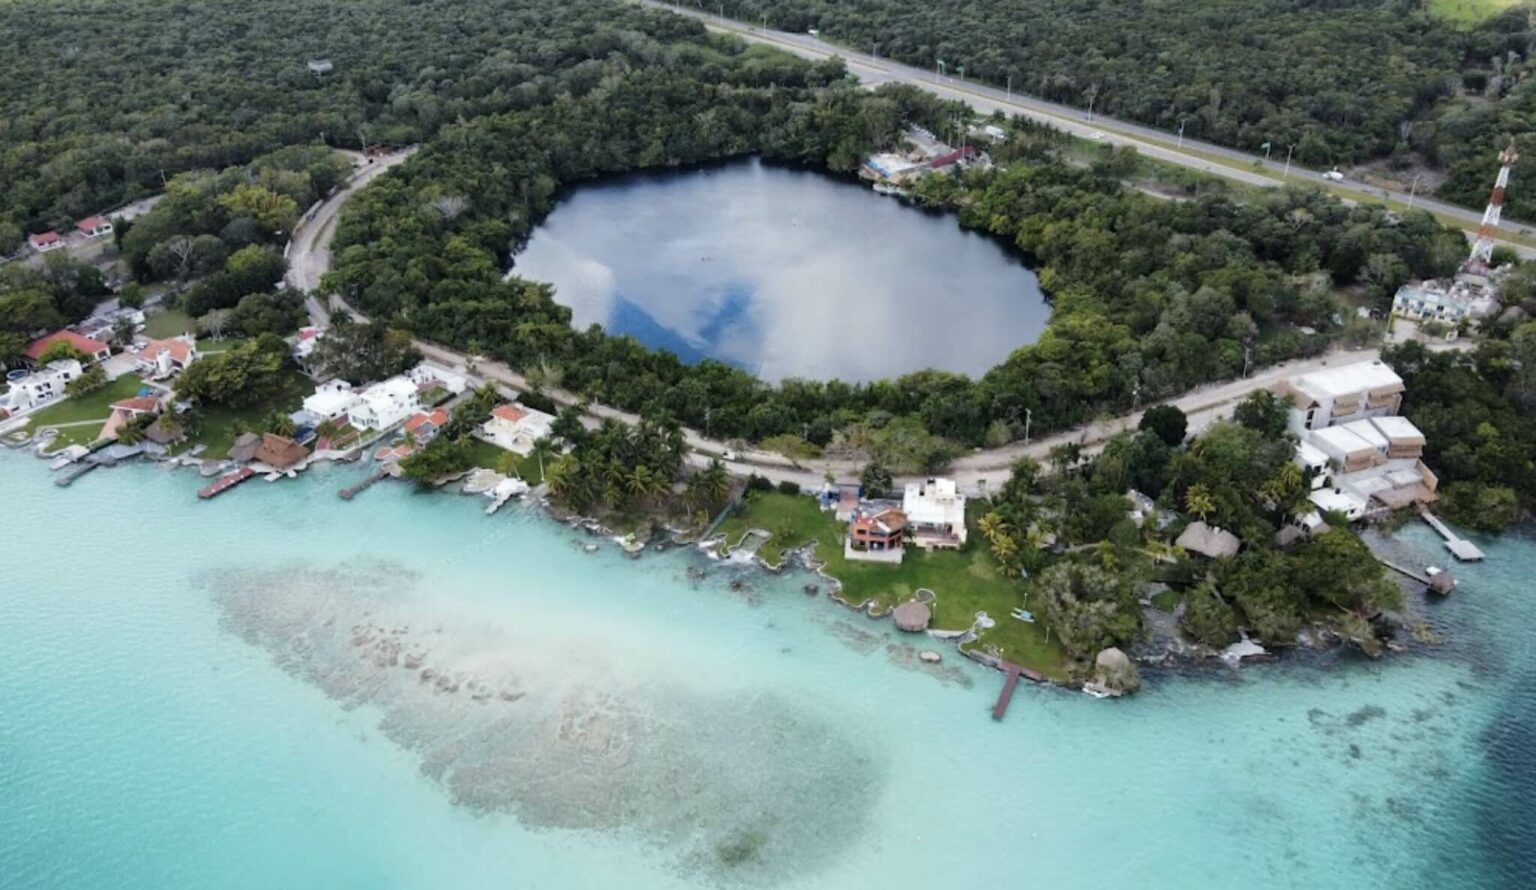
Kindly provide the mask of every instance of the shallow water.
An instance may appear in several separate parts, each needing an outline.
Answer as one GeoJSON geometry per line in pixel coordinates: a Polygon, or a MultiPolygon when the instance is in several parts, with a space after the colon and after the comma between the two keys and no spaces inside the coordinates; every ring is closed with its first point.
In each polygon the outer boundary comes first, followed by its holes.
{"type": "Polygon", "coordinates": [[[555,284],[557,301],[571,307],[577,328],[597,324],[693,362],[708,357],[738,365],[772,381],[788,376],[865,381],[929,368],[979,375],[1039,335],[1050,315],[1034,274],[990,238],[960,229],[952,215],[924,213],[860,185],[811,171],[781,167],[750,159],[698,170],[629,176],[577,187],[565,197],[514,260],[517,275],[555,284]]]}
{"type": "MultiPolygon", "coordinates": [[[[197,476],[148,465],[95,473],[60,491],[37,460],[0,453],[0,488],[10,521],[0,551],[0,870],[5,888],[534,887],[952,887],[958,874],[990,886],[1128,887],[1509,887],[1530,874],[1532,729],[1531,589],[1536,543],[1526,537],[1484,542],[1488,563],[1456,567],[1463,588],[1430,610],[1449,643],[1430,655],[1369,664],[1352,658],[1149,676],[1146,692],[1123,703],[1024,687],[1001,725],[987,717],[1001,678],[952,656],[932,671],[884,626],[799,592],[804,581],[713,565],[682,549],[631,562],[610,546],[587,556],[582,536],[516,507],[485,518],[479,499],[417,494],[404,485],[379,485],[349,504],[334,496],[356,469],[320,470],[299,481],[253,482],[211,503],[196,501],[197,476]]],[[[1431,532],[1413,525],[1392,542],[1414,561],[1443,561],[1431,532]]]]}

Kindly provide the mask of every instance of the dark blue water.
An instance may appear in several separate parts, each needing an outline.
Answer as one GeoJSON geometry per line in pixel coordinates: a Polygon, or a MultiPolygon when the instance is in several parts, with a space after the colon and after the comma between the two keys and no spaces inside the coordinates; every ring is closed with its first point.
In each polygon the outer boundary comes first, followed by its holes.
{"type": "Polygon", "coordinates": [[[852,182],[750,159],[701,170],[625,177],[577,188],[558,206],[514,261],[517,275],[555,284],[557,300],[571,307],[578,328],[595,323],[691,362],[714,357],[774,380],[792,376],[860,381],[889,377],[930,367],[978,375],[1039,335],[1050,315],[1034,274],[994,240],[961,230],[953,216],[921,212],[852,182]]]}

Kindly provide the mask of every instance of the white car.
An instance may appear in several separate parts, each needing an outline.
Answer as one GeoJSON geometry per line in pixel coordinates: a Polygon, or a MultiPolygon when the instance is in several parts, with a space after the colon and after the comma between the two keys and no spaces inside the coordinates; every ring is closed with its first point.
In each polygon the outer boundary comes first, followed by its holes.
{"type": "Polygon", "coordinates": [[[1345,178],[1343,173],[1336,169],[1333,169],[1322,174],[1322,178],[1332,181],[1341,181],[1345,178]]]}
{"type": "Polygon", "coordinates": [[[1103,140],[1105,137],[1105,132],[1096,130],[1089,133],[1089,138],[1095,140],[1103,140]]]}
{"type": "Polygon", "coordinates": [[[737,461],[739,458],[737,453],[732,450],[725,450],[722,456],[724,460],[730,462],[737,461]]]}

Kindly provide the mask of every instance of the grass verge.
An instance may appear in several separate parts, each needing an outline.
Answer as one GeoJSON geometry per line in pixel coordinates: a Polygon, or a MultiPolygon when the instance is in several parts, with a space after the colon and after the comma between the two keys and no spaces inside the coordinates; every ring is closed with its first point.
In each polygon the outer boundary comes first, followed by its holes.
{"type": "Polygon", "coordinates": [[[900,566],[847,560],[843,552],[843,527],[831,513],[823,512],[813,497],[758,492],[722,524],[718,532],[734,545],[752,528],[767,531],[771,536],[757,552],[769,564],[781,564],[788,553],[814,541],[816,559],[824,564],[821,570],[843,584],[842,598],[852,603],[871,602],[884,609],[911,598],[919,587],[935,591],[933,627],[955,631],[972,626],[977,612],[986,611],[997,625],[981,633],[976,646],[1052,677],[1064,677],[1062,652],[1042,622],[1028,623],[1010,617],[1011,609],[1027,605],[1026,587],[1001,575],[997,563],[985,548],[974,542],[965,550],[928,552],[909,546],[900,566]]]}

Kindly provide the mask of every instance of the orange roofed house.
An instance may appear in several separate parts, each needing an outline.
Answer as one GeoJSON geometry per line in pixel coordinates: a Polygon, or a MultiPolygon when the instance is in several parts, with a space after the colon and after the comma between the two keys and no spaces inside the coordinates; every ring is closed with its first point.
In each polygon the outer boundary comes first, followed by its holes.
{"type": "Polygon", "coordinates": [[[855,512],[851,518],[845,543],[845,555],[848,559],[897,563],[901,562],[908,525],[907,515],[894,507],[874,510],[855,512]]]}
{"type": "Polygon", "coordinates": [[[90,362],[101,362],[111,357],[110,345],[69,330],[61,330],[33,341],[24,352],[26,359],[35,366],[49,347],[58,342],[65,342],[86,356],[90,362]]]}

